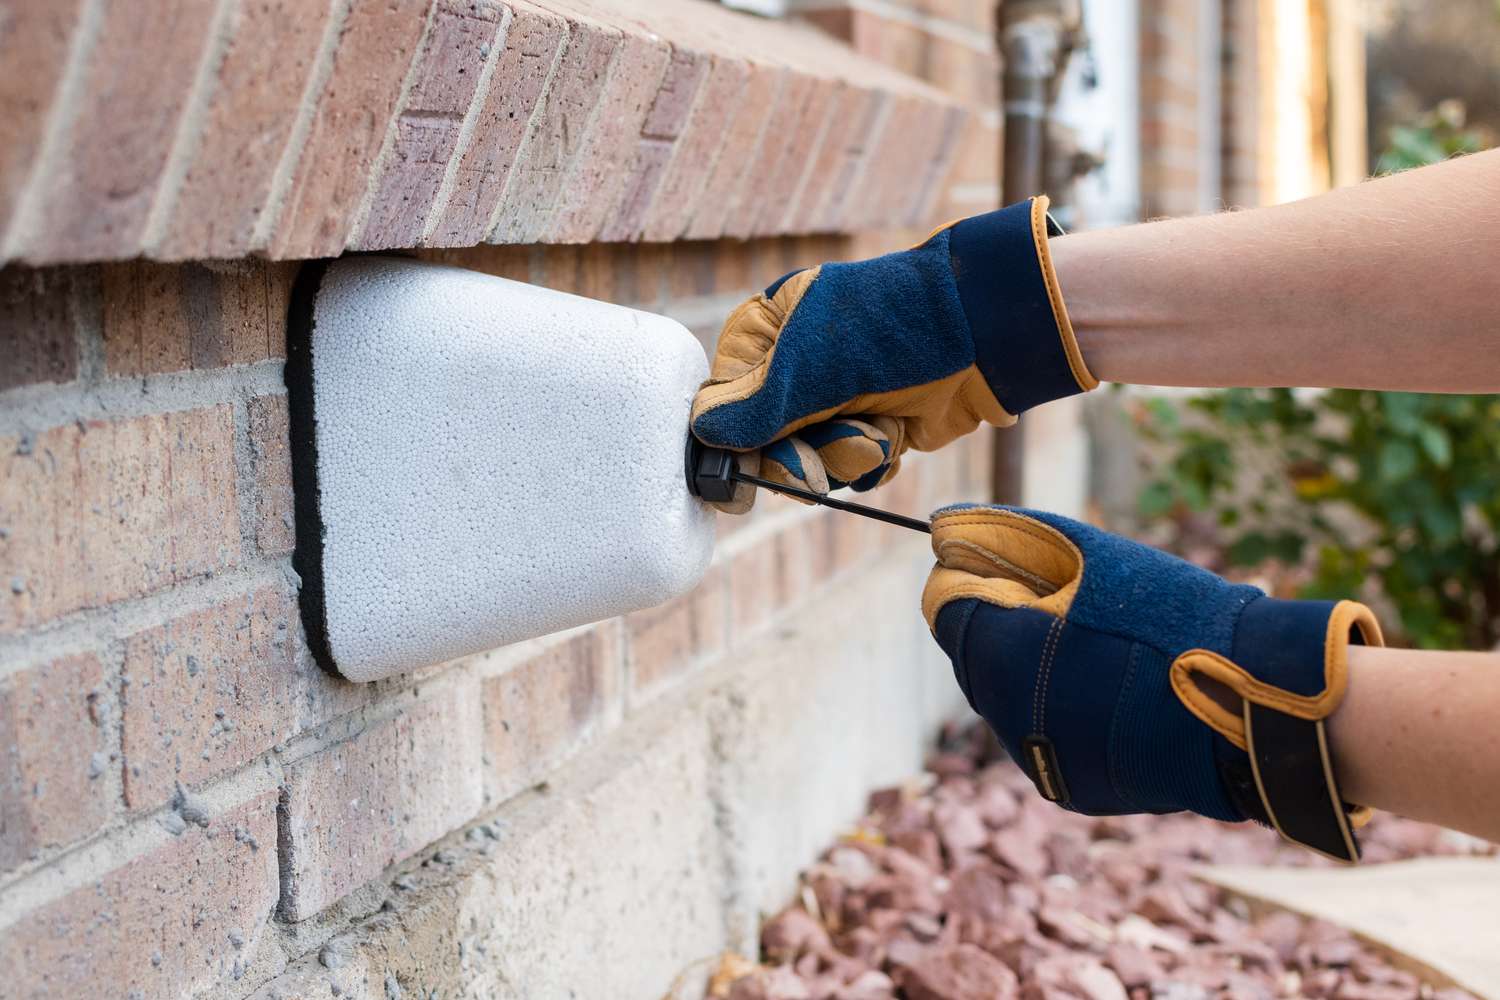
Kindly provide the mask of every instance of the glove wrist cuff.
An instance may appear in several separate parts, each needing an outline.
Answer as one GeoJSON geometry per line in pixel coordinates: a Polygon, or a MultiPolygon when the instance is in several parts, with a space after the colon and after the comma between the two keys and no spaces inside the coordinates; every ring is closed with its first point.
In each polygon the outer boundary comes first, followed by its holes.
{"type": "Polygon", "coordinates": [[[1171,667],[1172,687],[1187,708],[1217,731],[1242,753],[1226,750],[1218,761],[1225,786],[1242,812],[1273,827],[1285,838],[1342,862],[1357,862],[1360,850],[1353,831],[1366,812],[1343,801],[1325,722],[1341,704],[1348,681],[1347,652],[1350,643],[1382,644],[1378,625],[1369,609],[1355,602],[1284,601],[1261,597],[1249,603],[1241,613],[1229,658],[1207,650],[1193,650],[1179,656],[1171,667]],[[1206,693],[1205,678],[1238,696],[1237,712],[1206,693]]]}
{"type": "Polygon", "coordinates": [[[1061,230],[1047,213],[1048,198],[1038,197],[956,223],[949,231],[949,251],[959,297],[973,337],[977,367],[1000,405],[1013,416],[1041,403],[1093,389],[1099,383],[1086,366],[1064,304],[1047,243],[1049,237],[1061,235],[1061,230]]]}

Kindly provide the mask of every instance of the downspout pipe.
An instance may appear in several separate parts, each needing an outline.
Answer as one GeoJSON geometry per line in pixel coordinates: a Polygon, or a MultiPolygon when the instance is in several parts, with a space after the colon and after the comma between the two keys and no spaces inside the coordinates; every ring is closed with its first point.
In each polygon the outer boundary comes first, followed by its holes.
{"type": "MultiPolygon", "coordinates": [[[[1010,204],[1044,191],[1046,172],[1047,124],[1059,80],[1081,24],[1081,11],[1077,0],[1002,0],[997,7],[996,23],[1003,64],[1001,87],[1003,110],[1003,167],[1000,203],[1010,204]]],[[[1018,429],[994,435],[992,494],[998,502],[1021,503],[1025,442],[1018,429]]]]}

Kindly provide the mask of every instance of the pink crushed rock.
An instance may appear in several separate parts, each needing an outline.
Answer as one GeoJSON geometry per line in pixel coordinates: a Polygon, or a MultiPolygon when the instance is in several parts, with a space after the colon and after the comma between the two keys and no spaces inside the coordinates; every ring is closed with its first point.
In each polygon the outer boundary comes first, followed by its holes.
{"type": "MultiPolygon", "coordinates": [[[[1464,1000],[1468,994],[1423,983],[1335,925],[1279,911],[1254,918],[1243,902],[1188,876],[1189,867],[1204,862],[1312,866],[1330,863],[1252,824],[1223,824],[1190,815],[1085,818],[1043,801],[982,724],[948,730],[922,781],[872,792],[864,821],[803,874],[800,901],[764,923],[761,940],[764,964],[711,992],[731,1000],[1241,1000],[1297,996],[1335,1000],[1464,1000]]],[[[1361,833],[1367,862],[1488,850],[1435,827],[1380,814],[1361,833]]]]}

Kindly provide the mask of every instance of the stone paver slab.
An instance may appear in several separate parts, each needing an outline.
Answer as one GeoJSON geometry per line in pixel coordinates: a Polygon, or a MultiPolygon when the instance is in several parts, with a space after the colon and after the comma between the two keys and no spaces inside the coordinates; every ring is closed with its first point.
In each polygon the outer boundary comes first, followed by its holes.
{"type": "Polygon", "coordinates": [[[1430,858],[1348,868],[1272,868],[1253,866],[1205,866],[1195,874],[1253,902],[1267,904],[1337,923],[1407,962],[1418,974],[1427,973],[1484,997],[1500,998],[1500,860],[1493,858],[1430,858]]]}

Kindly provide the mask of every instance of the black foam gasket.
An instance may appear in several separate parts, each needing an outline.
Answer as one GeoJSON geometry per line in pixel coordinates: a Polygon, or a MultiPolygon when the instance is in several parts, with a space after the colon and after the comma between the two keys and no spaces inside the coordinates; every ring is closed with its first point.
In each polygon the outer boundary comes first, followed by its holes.
{"type": "Polygon", "coordinates": [[[295,279],[288,308],[286,359],[283,378],[288,391],[289,441],[294,499],[295,546],[291,561],[300,578],[298,602],[308,646],[316,662],[328,672],[339,675],[328,638],[323,565],[324,524],[321,515],[321,497],[318,476],[314,367],[312,344],[317,298],[330,261],[322,260],[303,263],[295,279]]]}

